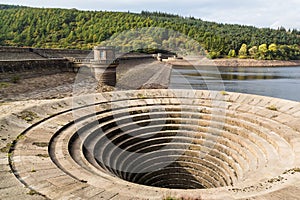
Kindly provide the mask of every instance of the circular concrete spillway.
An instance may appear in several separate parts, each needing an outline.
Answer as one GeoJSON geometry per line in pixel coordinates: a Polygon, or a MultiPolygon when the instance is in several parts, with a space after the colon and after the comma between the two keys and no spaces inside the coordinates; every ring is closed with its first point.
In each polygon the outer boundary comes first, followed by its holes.
{"type": "Polygon", "coordinates": [[[31,108],[27,113],[35,113],[36,121],[30,121],[30,126],[19,136],[11,150],[10,164],[17,177],[28,187],[50,198],[57,198],[58,196],[88,198],[92,196],[109,199],[113,197],[121,199],[132,198],[143,199],[147,198],[160,199],[168,197],[175,197],[212,199],[260,197],[268,195],[280,194],[280,190],[298,184],[299,158],[298,151],[300,139],[299,123],[300,104],[296,102],[252,95],[222,92],[171,90],[141,90],[137,91],[124,91],[90,95],[55,101],[31,108]]]}

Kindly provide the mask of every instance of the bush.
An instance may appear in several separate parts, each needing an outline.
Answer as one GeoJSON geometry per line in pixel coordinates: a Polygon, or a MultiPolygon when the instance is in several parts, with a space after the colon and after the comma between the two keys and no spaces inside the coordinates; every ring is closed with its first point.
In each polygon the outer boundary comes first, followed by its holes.
{"type": "Polygon", "coordinates": [[[231,49],[228,54],[228,56],[229,58],[236,57],[236,53],[235,50],[233,50],[231,49]]]}
{"type": "Polygon", "coordinates": [[[220,56],[220,52],[211,51],[213,52],[209,52],[208,57],[208,58],[213,59],[219,58],[220,56]]]}
{"type": "Polygon", "coordinates": [[[9,87],[10,84],[6,82],[0,82],[0,89],[1,89],[9,87]]]}
{"type": "Polygon", "coordinates": [[[240,55],[239,58],[240,59],[247,59],[248,57],[244,55],[240,55]]]}
{"type": "Polygon", "coordinates": [[[20,76],[19,75],[15,75],[11,78],[11,82],[14,83],[19,83],[20,81],[20,76]]]}

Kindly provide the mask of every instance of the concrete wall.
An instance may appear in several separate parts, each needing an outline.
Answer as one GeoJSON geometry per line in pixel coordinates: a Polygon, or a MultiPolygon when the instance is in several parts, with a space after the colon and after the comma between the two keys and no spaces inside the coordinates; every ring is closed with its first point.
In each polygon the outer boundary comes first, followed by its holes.
{"type": "Polygon", "coordinates": [[[45,59],[39,55],[32,52],[33,51],[28,48],[24,48],[10,47],[0,47],[0,61],[5,60],[16,60],[33,59],[45,59]]]}
{"type": "Polygon", "coordinates": [[[24,48],[14,47],[10,47],[0,46],[0,52],[18,52],[16,53],[28,52],[29,50],[29,48],[24,48]]]}
{"type": "Polygon", "coordinates": [[[65,70],[69,70],[71,66],[70,67],[69,61],[68,61],[65,59],[45,59],[43,60],[18,60],[4,61],[0,61],[0,73],[5,73],[18,72],[31,70],[46,69],[55,68],[59,68],[64,71],[65,70]]]}
{"type": "Polygon", "coordinates": [[[63,59],[46,59],[42,60],[38,60],[8,61],[0,61],[0,82],[9,82],[15,77],[19,77],[23,79],[32,78],[41,76],[54,74],[59,73],[63,73],[68,72],[73,70],[72,66],[71,65],[67,60],[63,59]]]}
{"type": "Polygon", "coordinates": [[[6,47],[0,46],[0,69],[1,79],[5,78],[6,73],[7,74],[25,72],[37,72],[42,71],[44,72],[48,70],[49,72],[64,71],[69,71],[72,69],[71,63],[65,58],[68,57],[79,58],[83,58],[87,57],[90,51],[82,50],[76,50],[54,49],[43,49],[11,47],[6,47]]]}
{"type": "Polygon", "coordinates": [[[54,58],[63,58],[67,57],[82,58],[86,58],[89,54],[92,51],[88,50],[83,50],[63,49],[52,49],[32,48],[28,48],[10,47],[6,47],[0,46],[0,60],[16,60],[33,59],[54,58]]]}
{"type": "Polygon", "coordinates": [[[32,49],[33,52],[43,57],[48,58],[60,58],[67,57],[82,58],[86,58],[91,51],[89,50],[78,50],[60,49],[43,49],[39,48],[41,49],[32,49]]]}

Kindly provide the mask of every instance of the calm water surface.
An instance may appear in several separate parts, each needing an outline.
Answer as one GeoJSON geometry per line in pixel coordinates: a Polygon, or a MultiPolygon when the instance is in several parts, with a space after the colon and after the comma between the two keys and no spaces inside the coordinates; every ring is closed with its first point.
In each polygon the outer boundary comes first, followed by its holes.
{"type": "Polygon", "coordinates": [[[197,67],[175,66],[172,71],[170,88],[183,89],[219,90],[219,91],[223,90],[227,91],[261,95],[274,97],[297,101],[300,101],[300,67],[249,67],[245,68],[227,67],[197,67]]]}

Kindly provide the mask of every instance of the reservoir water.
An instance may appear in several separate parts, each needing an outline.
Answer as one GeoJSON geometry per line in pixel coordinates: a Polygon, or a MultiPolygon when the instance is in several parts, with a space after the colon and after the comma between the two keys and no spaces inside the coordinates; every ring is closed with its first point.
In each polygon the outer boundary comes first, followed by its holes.
{"type": "Polygon", "coordinates": [[[221,91],[223,90],[231,92],[236,92],[261,95],[274,97],[291,100],[298,101],[300,102],[300,67],[247,67],[240,68],[234,67],[196,67],[174,66],[172,71],[170,88],[183,89],[216,90],[221,91]]]}

